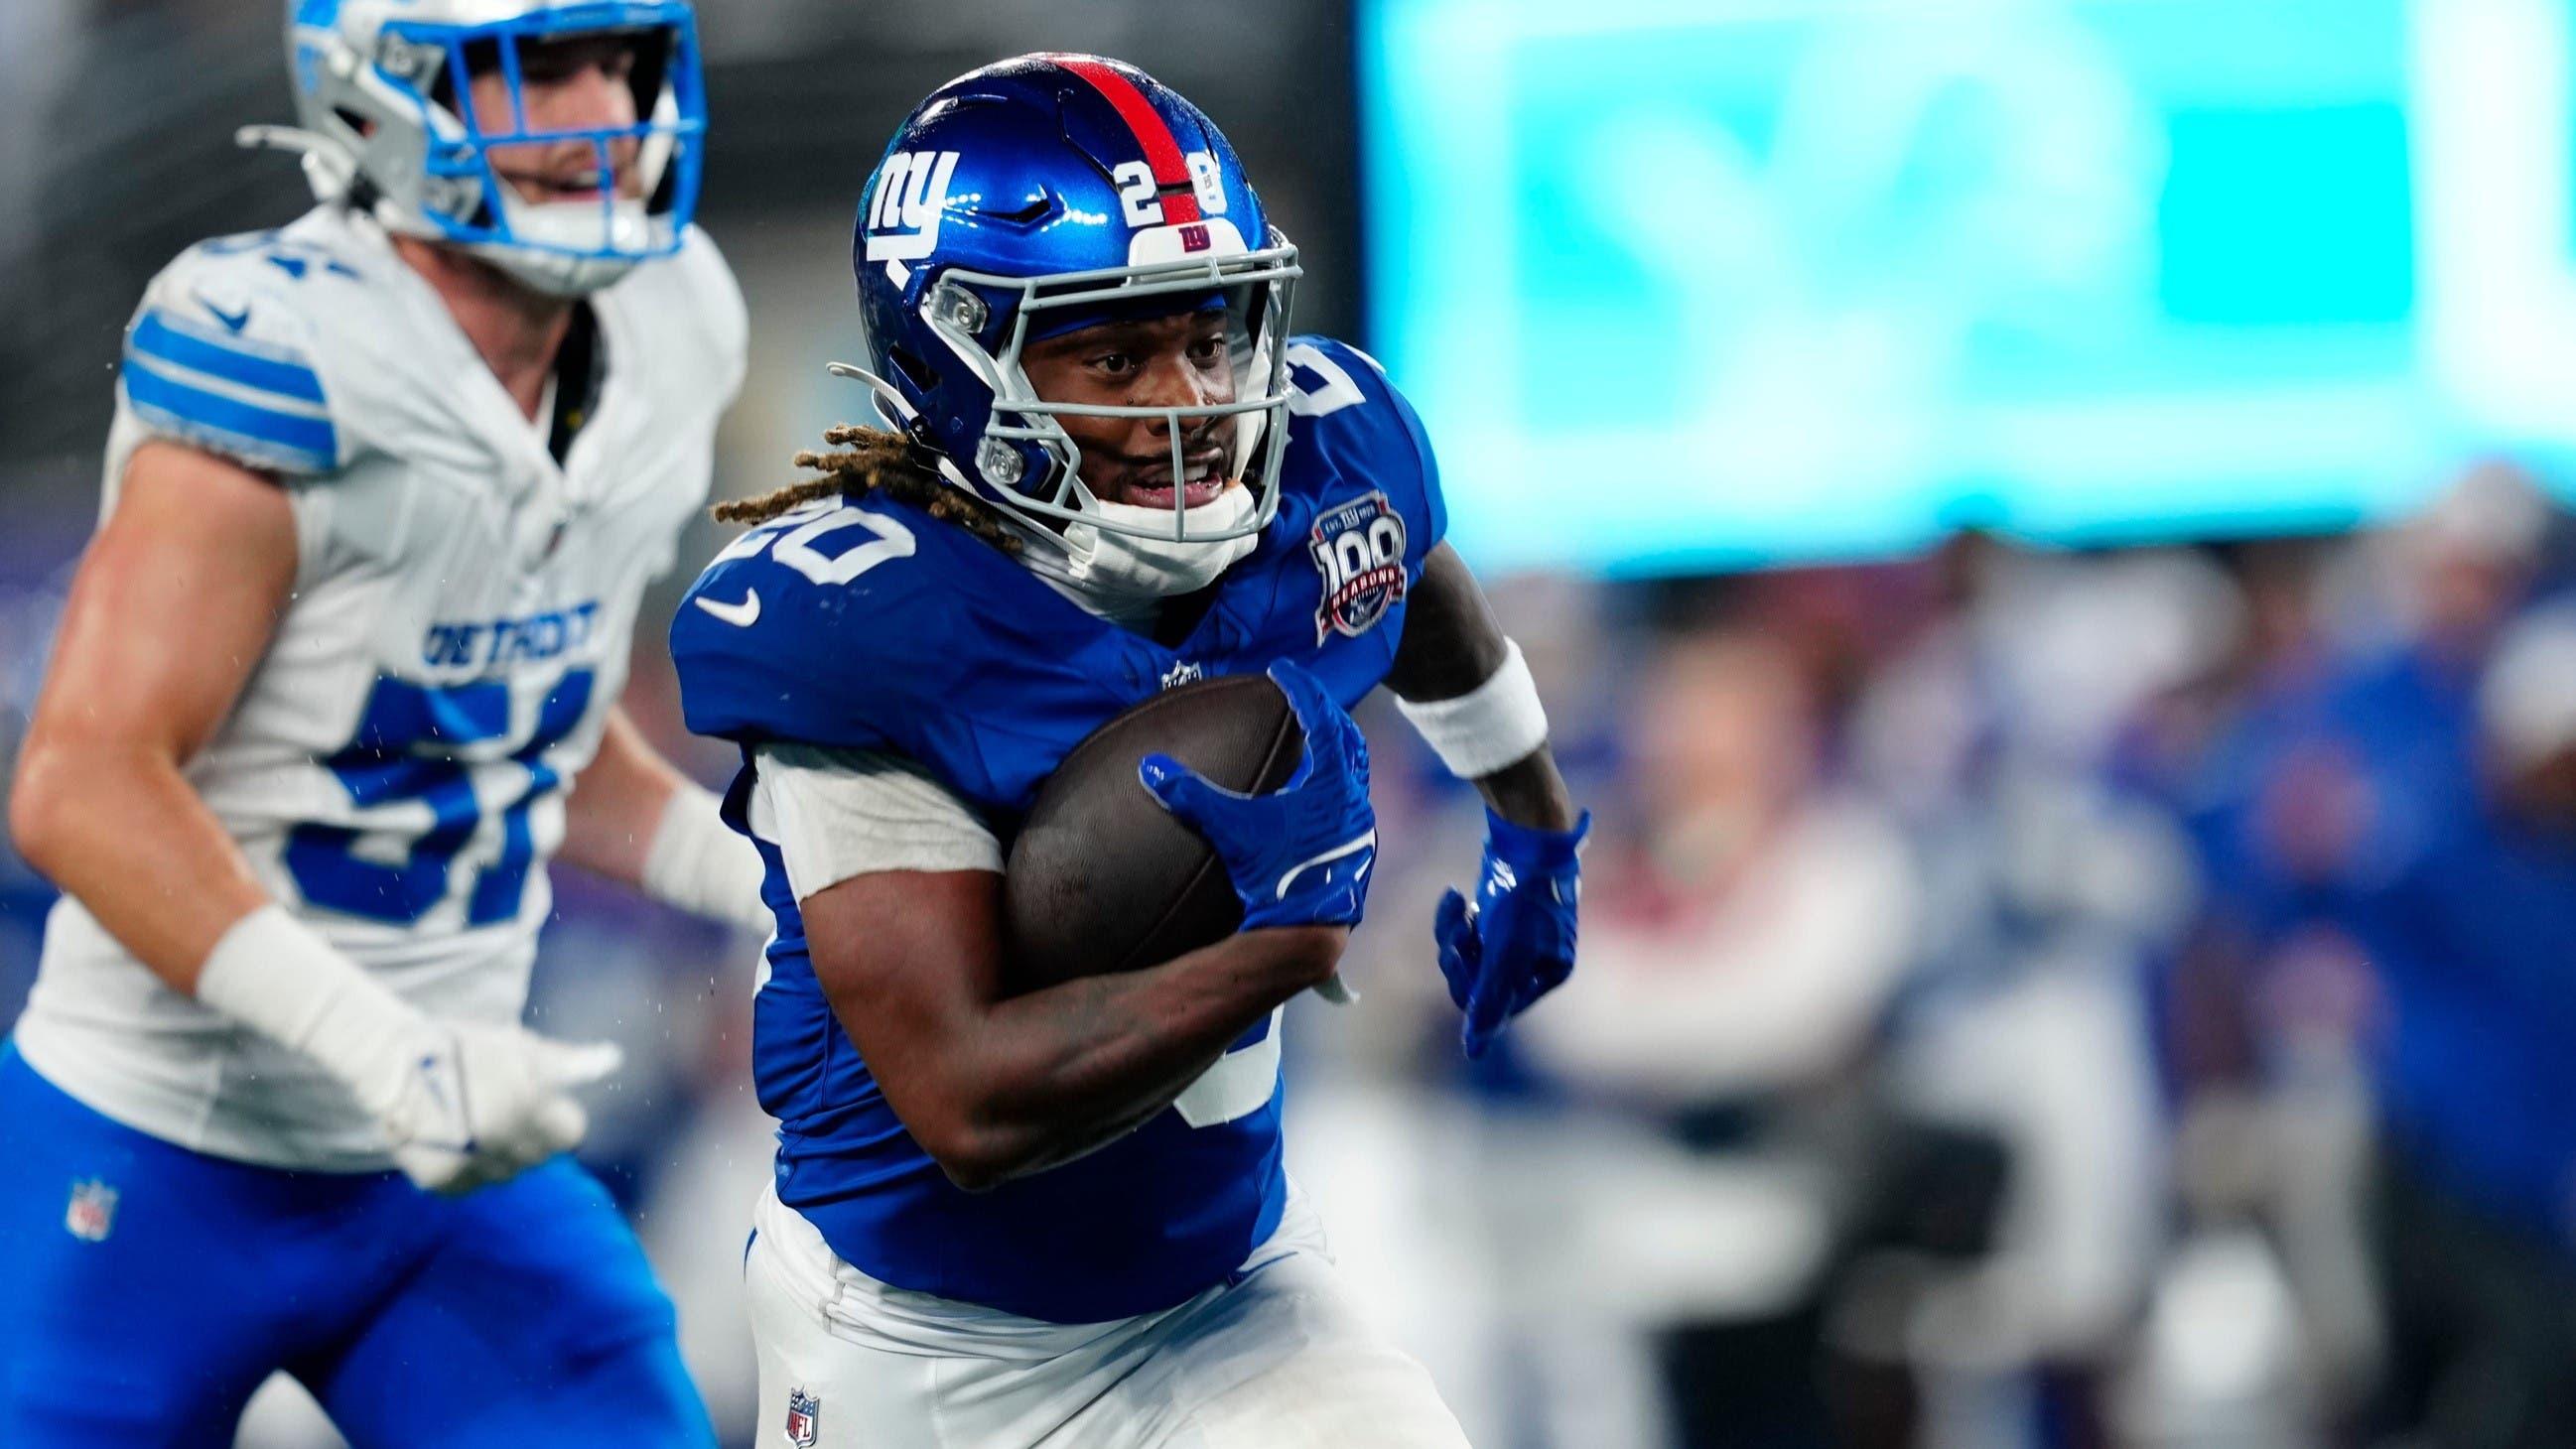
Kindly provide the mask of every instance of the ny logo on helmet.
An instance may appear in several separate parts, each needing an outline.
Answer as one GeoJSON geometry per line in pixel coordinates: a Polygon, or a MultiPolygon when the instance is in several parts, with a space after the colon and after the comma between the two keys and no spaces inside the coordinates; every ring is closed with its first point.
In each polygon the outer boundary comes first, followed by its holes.
{"type": "Polygon", "coordinates": [[[884,163],[869,218],[866,257],[871,262],[887,260],[914,261],[930,256],[936,247],[952,177],[960,158],[960,152],[897,152],[884,163]]]}

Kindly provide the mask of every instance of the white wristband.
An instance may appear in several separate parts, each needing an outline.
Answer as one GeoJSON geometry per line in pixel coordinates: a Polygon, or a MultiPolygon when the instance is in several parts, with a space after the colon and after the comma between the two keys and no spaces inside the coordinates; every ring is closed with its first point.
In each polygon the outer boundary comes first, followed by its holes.
{"type": "Polygon", "coordinates": [[[1545,711],[1519,645],[1506,639],[1506,658],[1488,679],[1469,693],[1448,700],[1419,702],[1397,699],[1398,709],[1454,775],[1473,781],[1526,758],[1546,742],[1548,727],[1545,711]]]}
{"type": "Polygon", "coordinates": [[[700,915],[767,932],[774,922],[760,896],[766,870],[756,848],[722,821],[719,796],[691,783],[677,789],[661,816],[644,861],[640,886],[656,899],[700,915]]]}
{"type": "Polygon", "coordinates": [[[384,1110],[409,1059],[406,1043],[428,1025],[427,1019],[278,904],[271,903],[241,918],[221,937],[201,967],[196,990],[198,1001],[282,1044],[310,1056],[357,1091],[360,1101],[372,1111],[384,1110]]]}

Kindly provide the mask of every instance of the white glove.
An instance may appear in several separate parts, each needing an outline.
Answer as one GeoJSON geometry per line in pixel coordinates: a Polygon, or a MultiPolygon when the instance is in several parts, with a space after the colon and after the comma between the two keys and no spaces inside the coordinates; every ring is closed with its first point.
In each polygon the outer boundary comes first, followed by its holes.
{"type": "Polygon", "coordinates": [[[399,1169],[423,1188],[457,1195],[502,1180],[577,1145],[587,1131],[587,1114],[570,1092],[615,1072],[623,1055],[613,1044],[567,1044],[515,1026],[440,1023],[394,995],[283,909],[271,904],[235,922],[203,963],[196,988],[199,1001],[313,1058],[349,1087],[362,1107],[382,1125],[399,1169]]]}
{"type": "Polygon", "coordinates": [[[387,1059],[350,1084],[385,1130],[398,1168],[423,1188],[452,1195],[502,1181],[579,1144],[588,1130],[588,1114],[570,1091],[609,1077],[622,1063],[621,1049],[610,1043],[571,1044],[545,1038],[518,1026],[442,1025],[421,1017],[424,1030],[408,1052],[387,1059]]]}

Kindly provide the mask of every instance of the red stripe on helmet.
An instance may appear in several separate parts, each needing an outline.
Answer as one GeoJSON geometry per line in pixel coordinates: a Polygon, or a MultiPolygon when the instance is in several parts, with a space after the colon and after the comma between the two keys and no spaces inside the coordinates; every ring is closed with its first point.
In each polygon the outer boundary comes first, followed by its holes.
{"type": "Polygon", "coordinates": [[[1175,224],[1202,220],[1195,187],[1180,147],[1167,122],[1134,83],[1118,70],[1097,60],[1058,59],[1056,63],[1083,79],[1108,100],[1138,141],[1162,199],[1165,221],[1175,224]]]}

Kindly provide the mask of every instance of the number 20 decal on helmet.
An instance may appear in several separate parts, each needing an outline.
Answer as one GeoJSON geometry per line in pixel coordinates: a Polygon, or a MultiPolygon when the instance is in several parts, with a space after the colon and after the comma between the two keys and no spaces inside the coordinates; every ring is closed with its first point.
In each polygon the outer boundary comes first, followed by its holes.
{"type": "Polygon", "coordinates": [[[922,103],[895,135],[861,199],[853,247],[858,290],[871,350],[870,370],[848,369],[874,386],[890,419],[940,456],[944,475],[1049,540],[1068,523],[1134,536],[1196,543],[1256,535],[1274,516],[1291,393],[1286,354],[1298,252],[1269,222],[1229,142],[1197,107],[1132,66],[1091,56],[1046,54],[1008,60],[948,82],[922,103]],[[1027,344],[1107,320],[1223,311],[1232,399],[1182,407],[1053,402],[1038,398],[1020,362],[1027,344]],[[1183,435],[1230,422],[1232,464],[1254,503],[1213,523],[1177,506],[1152,513],[1103,506],[1080,477],[1081,449],[1059,420],[1066,417],[1162,419],[1173,441],[1175,478],[1183,435]]]}

